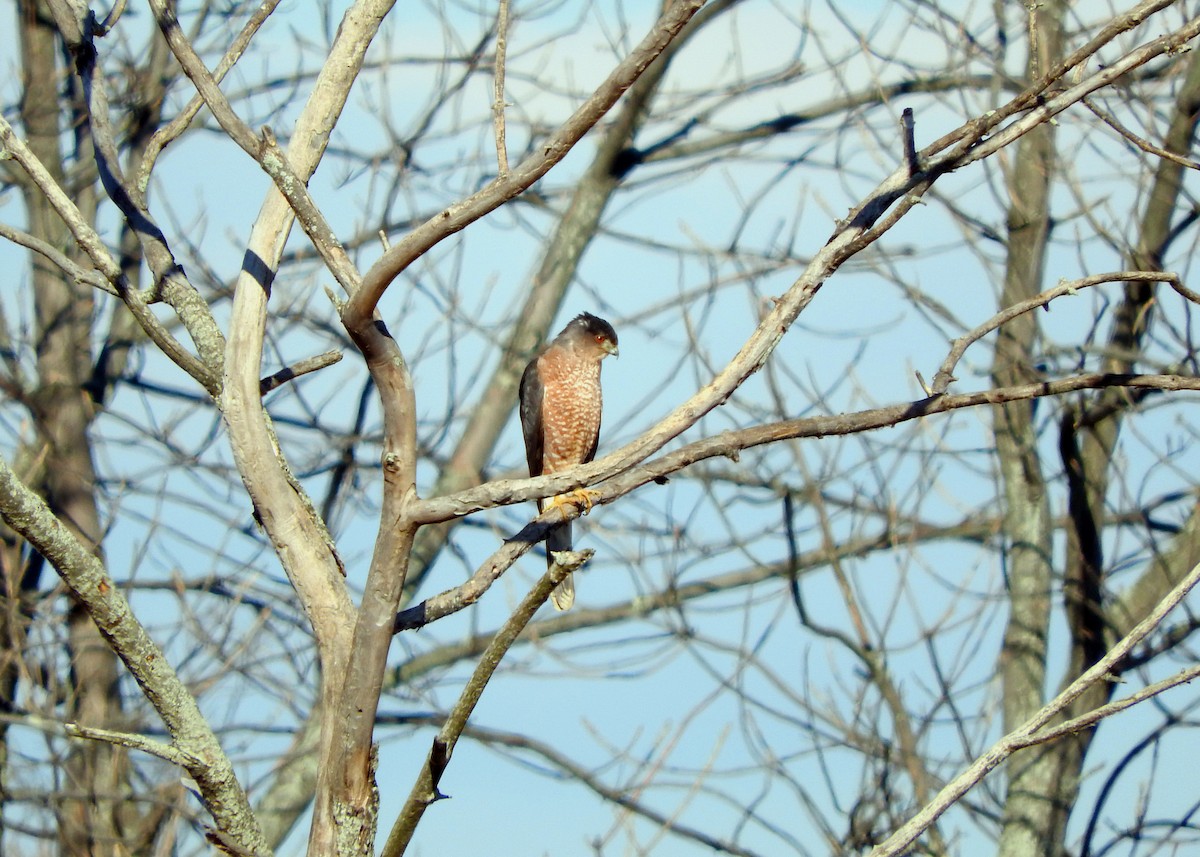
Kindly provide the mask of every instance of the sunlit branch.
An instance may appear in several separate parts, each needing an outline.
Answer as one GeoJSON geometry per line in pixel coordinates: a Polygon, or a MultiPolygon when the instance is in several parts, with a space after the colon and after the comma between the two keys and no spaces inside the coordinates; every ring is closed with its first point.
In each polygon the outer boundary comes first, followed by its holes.
{"type": "Polygon", "coordinates": [[[1165,282],[1188,300],[1200,304],[1200,296],[1185,287],[1176,274],[1150,271],[1123,271],[1080,278],[1061,282],[1053,288],[1011,306],[996,314],[992,318],[954,340],[950,352],[935,374],[930,395],[942,394],[955,379],[953,375],[954,368],[970,346],[1012,319],[1039,307],[1047,307],[1054,299],[1069,295],[1073,296],[1083,289],[1110,282],[1165,282]]]}
{"type": "Polygon", "coordinates": [[[941,814],[984,778],[988,773],[1020,749],[1037,742],[1034,737],[1039,735],[1051,720],[1093,685],[1110,679],[1113,668],[1174,609],[1200,580],[1200,565],[1196,565],[1186,577],[1140,622],[1099,661],[1079,677],[1021,726],[1000,740],[957,777],[950,781],[936,797],[879,847],[872,851],[870,857],[894,857],[905,852],[923,831],[929,827],[941,814]]]}
{"type": "Polygon", "coordinates": [[[302,376],[319,370],[335,364],[343,358],[340,351],[329,351],[322,354],[301,360],[266,377],[260,381],[260,391],[264,395],[290,381],[302,376]]]}
{"type": "Polygon", "coordinates": [[[497,157],[497,176],[502,179],[509,174],[509,165],[506,138],[505,105],[505,67],[507,48],[509,5],[509,0],[500,0],[497,16],[494,73],[493,125],[497,157]]]}
{"type": "Polygon", "coordinates": [[[620,450],[592,463],[575,466],[550,476],[493,482],[421,503],[418,519],[424,523],[446,520],[495,506],[523,502],[565,492],[581,486],[596,486],[598,504],[605,504],[635,488],[701,460],[717,457],[735,457],[742,450],[784,439],[849,435],[972,407],[1056,396],[1083,390],[1115,387],[1162,391],[1200,391],[1200,378],[1178,375],[1088,373],[1060,379],[963,394],[948,394],[847,414],[810,417],[726,432],[690,444],[624,472],[609,462],[620,460],[620,450]],[[615,469],[619,475],[606,478],[615,469]]]}
{"type": "Polygon", "coordinates": [[[397,857],[404,853],[425,810],[434,802],[443,797],[438,787],[441,778],[450,761],[455,746],[485,688],[505,654],[553,590],[574,567],[557,563],[552,564],[496,634],[484,653],[433,743],[433,747],[414,784],[406,803],[399,813],[382,853],[382,857],[397,857]]]}

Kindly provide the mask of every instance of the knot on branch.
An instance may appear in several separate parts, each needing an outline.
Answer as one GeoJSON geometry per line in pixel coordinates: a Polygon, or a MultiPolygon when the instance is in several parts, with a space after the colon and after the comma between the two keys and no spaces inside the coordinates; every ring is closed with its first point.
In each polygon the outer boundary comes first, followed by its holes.
{"type": "MultiPolygon", "coordinates": [[[[591,559],[595,552],[591,549],[577,550],[550,551],[551,556],[555,563],[557,568],[563,572],[562,577],[579,569],[591,559]]],[[[561,577],[554,582],[561,582],[561,577]]]]}

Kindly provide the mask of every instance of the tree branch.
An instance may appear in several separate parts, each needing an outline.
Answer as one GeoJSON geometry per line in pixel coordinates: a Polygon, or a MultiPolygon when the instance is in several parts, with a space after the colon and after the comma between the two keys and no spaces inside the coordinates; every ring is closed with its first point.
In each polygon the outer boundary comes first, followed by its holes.
{"type": "Polygon", "coordinates": [[[515,167],[508,176],[496,179],[487,186],[466,199],[447,208],[415,229],[387,251],[364,276],[362,288],[351,297],[343,317],[348,327],[360,327],[370,319],[382,295],[392,281],[414,261],[442,240],[461,230],[527,189],[563,159],[588,130],[605,114],[665,48],[703,4],[704,0],[669,0],[663,14],[640,43],[613,71],[583,104],[531,155],[515,167]]]}
{"type": "Polygon", "coordinates": [[[286,383],[304,375],[308,374],[338,363],[342,358],[341,352],[335,351],[328,351],[318,355],[303,359],[272,374],[263,378],[260,382],[260,395],[265,395],[286,383]]]}
{"type": "Polygon", "coordinates": [[[479,661],[473,673],[434,741],[433,746],[404,806],[399,813],[380,857],[400,857],[405,851],[422,816],[430,804],[443,797],[437,786],[452,756],[454,747],[485,688],[504,656],[536,612],[545,602],[553,590],[576,566],[553,563],[497,633],[479,661]]]}
{"type": "Polygon", "coordinates": [[[736,457],[738,451],[786,439],[854,434],[966,408],[1056,396],[1087,389],[1126,388],[1166,391],[1200,391],[1200,377],[1175,375],[1088,373],[1060,379],[1002,387],[974,393],[948,394],[846,414],[786,420],[745,429],[729,431],[690,443],[630,470],[628,463],[636,442],[588,464],[577,465],[550,476],[492,481],[474,488],[421,502],[417,513],[420,523],[430,523],[466,515],[483,509],[557,495],[585,485],[596,490],[595,504],[605,504],[638,486],[670,474],[700,460],[716,457],[736,457]]]}
{"type": "Polygon", "coordinates": [[[4,459],[0,456],[0,517],[50,561],[140,686],[147,699],[162,718],[180,754],[179,760],[197,783],[205,805],[219,829],[230,836],[248,852],[260,855],[271,853],[230,762],[190,692],[133,613],[127,600],[111,579],[100,560],[53,515],[43,500],[17,479],[4,459]]]}
{"type": "MultiPolygon", "coordinates": [[[[1038,742],[1034,739],[1050,721],[1092,686],[1110,679],[1112,669],[1175,608],[1200,579],[1199,563],[1165,598],[1097,663],[1079,677],[1021,726],[1002,738],[965,770],[944,787],[935,798],[883,843],[870,853],[870,857],[897,857],[905,852],[928,826],[995,768],[1017,751],[1038,742]]],[[[1050,736],[1057,737],[1066,733],[1059,731],[1050,736]]]]}
{"type": "Polygon", "coordinates": [[[1013,319],[1039,307],[1047,307],[1054,299],[1068,295],[1074,295],[1083,289],[1110,282],[1166,282],[1186,299],[1200,304],[1200,296],[1185,287],[1177,274],[1152,271],[1123,271],[1084,277],[1069,281],[1063,281],[1053,288],[1009,306],[979,326],[957,338],[953,341],[951,350],[935,374],[931,390],[932,395],[944,393],[950,384],[955,381],[953,370],[969,346],[1013,319]]]}
{"type": "Polygon", "coordinates": [[[12,155],[34,182],[70,231],[77,246],[88,256],[92,263],[123,299],[146,333],[165,354],[213,394],[219,389],[215,375],[218,367],[208,365],[190,352],[168,331],[149,310],[141,295],[127,280],[118,263],[68,195],[57,183],[38,159],[15,133],[7,121],[0,115],[0,146],[12,155]]]}

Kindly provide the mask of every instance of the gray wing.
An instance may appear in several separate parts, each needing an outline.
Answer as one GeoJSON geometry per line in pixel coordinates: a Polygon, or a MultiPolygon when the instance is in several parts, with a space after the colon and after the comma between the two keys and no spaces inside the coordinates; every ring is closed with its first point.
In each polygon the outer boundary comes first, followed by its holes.
{"type": "Polygon", "coordinates": [[[526,367],[522,376],[519,390],[520,418],[526,451],[528,469],[531,476],[543,475],[543,451],[544,429],[542,414],[544,388],[537,368],[537,356],[526,367]]]}

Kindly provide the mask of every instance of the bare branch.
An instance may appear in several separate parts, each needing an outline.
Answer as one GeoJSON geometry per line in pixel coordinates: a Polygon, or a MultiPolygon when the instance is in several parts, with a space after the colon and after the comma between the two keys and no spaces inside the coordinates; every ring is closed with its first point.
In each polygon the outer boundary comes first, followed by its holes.
{"type": "MultiPolygon", "coordinates": [[[[205,104],[205,99],[198,92],[171,121],[157,130],[148,142],[144,156],[138,167],[136,186],[143,195],[148,188],[150,176],[161,152],[186,131],[197,114],[205,104]]],[[[263,0],[254,10],[219,62],[212,75],[213,81],[219,84],[244,53],[254,36],[279,4],[280,0],[263,0]]]]}
{"type": "Polygon", "coordinates": [[[393,826],[382,853],[382,857],[400,857],[405,851],[421,818],[428,806],[442,796],[438,785],[460,736],[481,695],[504,656],[536,612],[547,600],[554,589],[571,570],[571,566],[553,563],[497,633],[483,655],[434,741],[434,746],[393,826]]]}
{"type": "Polygon", "coordinates": [[[549,476],[498,481],[442,497],[421,502],[416,518],[422,523],[433,523],[499,505],[505,505],[555,495],[583,486],[596,486],[595,504],[603,505],[631,490],[703,459],[718,457],[735,457],[738,451],[785,439],[848,435],[970,407],[1063,395],[1085,389],[1130,388],[1166,391],[1200,390],[1200,378],[1175,375],[1092,373],[965,394],[945,394],[915,401],[842,415],[810,417],[728,432],[693,442],[631,470],[630,451],[635,443],[588,464],[575,466],[549,476]]]}
{"type": "Polygon", "coordinates": [[[203,799],[218,828],[253,854],[270,854],[244,792],[230,763],[190,692],[178,677],[168,660],[135,617],[128,603],[99,560],[50,512],[45,503],[16,478],[4,459],[0,457],[0,516],[51,562],[63,580],[77,596],[163,720],[188,771],[199,786],[203,799]]]}
{"type": "Polygon", "coordinates": [[[1113,668],[1174,609],[1200,580],[1199,563],[1162,601],[1097,663],[1078,678],[1020,727],[1002,738],[965,770],[944,787],[935,798],[879,847],[871,852],[871,857],[891,857],[904,853],[924,830],[991,771],[1018,750],[1035,742],[1031,741],[1052,719],[1089,688],[1100,682],[1108,681],[1113,668]]]}
{"type": "MultiPolygon", "coordinates": [[[[77,264],[57,248],[31,234],[11,227],[6,224],[0,224],[0,236],[41,255],[74,281],[85,284],[114,296],[119,296],[118,289],[98,271],[94,269],[88,270],[77,264]]],[[[150,303],[152,295],[143,293],[139,299],[144,303],[150,303]]]]}
{"type": "Polygon", "coordinates": [[[506,60],[509,10],[509,0],[500,0],[497,14],[494,71],[493,126],[497,157],[497,175],[501,180],[509,175],[509,165],[506,138],[505,107],[505,64],[506,60]]]}
{"type": "Polygon", "coordinates": [[[1104,719],[1126,710],[1144,701],[1183,684],[1189,683],[1200,676],[1200,666],[1191,666],[1180,671],[1174,675],[1149,685],[1124,698],[1108,703],[1091,711],[1054,726],[1044,728],[1015,743],[1013,749],[1016,750],[1049,742],[1091,728],[1104,719]]]}
{"type": "Polygon", "coordinates": [[[302,376],[338,363],[343,358],[340,351],[329,351],[322,354],[307,358],[276,372],[260,380],[260,391],[263,396],[290,381],[302,376]]]}
{"type": "Polygon", "coordinates": [[[204,760],[181,748],[137,734],[84,726],[74,722],[61,722],[34,715],[17,716],[5,715],[1,719],[7,722],[30,727],[49,734],[62,734],[70,737],[102,742],[141,751],[183,768],[192,768],[203,764],[204,760]]]}
{"type": "Polygon", "coordinates": [[[218,389],[214,374],[218,367],[207,365],[187,350],[150,312],[143,297],[130,285],[120,267],[70,198],[18,136],[6,120],[0,115],[0,144],[22,167],[39,188],[70,230],[79,248],[86,252],[92,263],[123,299],[149,337],[176,363],[211,392],[218,389]]]}
{"type": "Polygon", "coordinates": [[[1055,287],[1008,307],[972,330],[955,339],[950,352],[935,374],[931,394],[942,394],[955,379],[953,375],[954,368],[970,346],[1012,319],[1039,307],[1047,307],[1054,298],[1077,294],[1080,290],[1108,282],[1165,282],[1186,298],[1200,304],[1200,296],[1185,288],[1176,273],[1126,271],[1097,275],[1061,282],[1055,287]]]}
{"type": "Polygon", "coordinates": [[[1189,159],[1156,145],[1132,132],[1122,124],[1110,113],[1100,108],[1093,99],[1085,98],[1081,102],[1106,124],[1127,140],[1146,153],[1169,161],[1187,169],[1200,170],[1200,161],[1189,159]]]}

